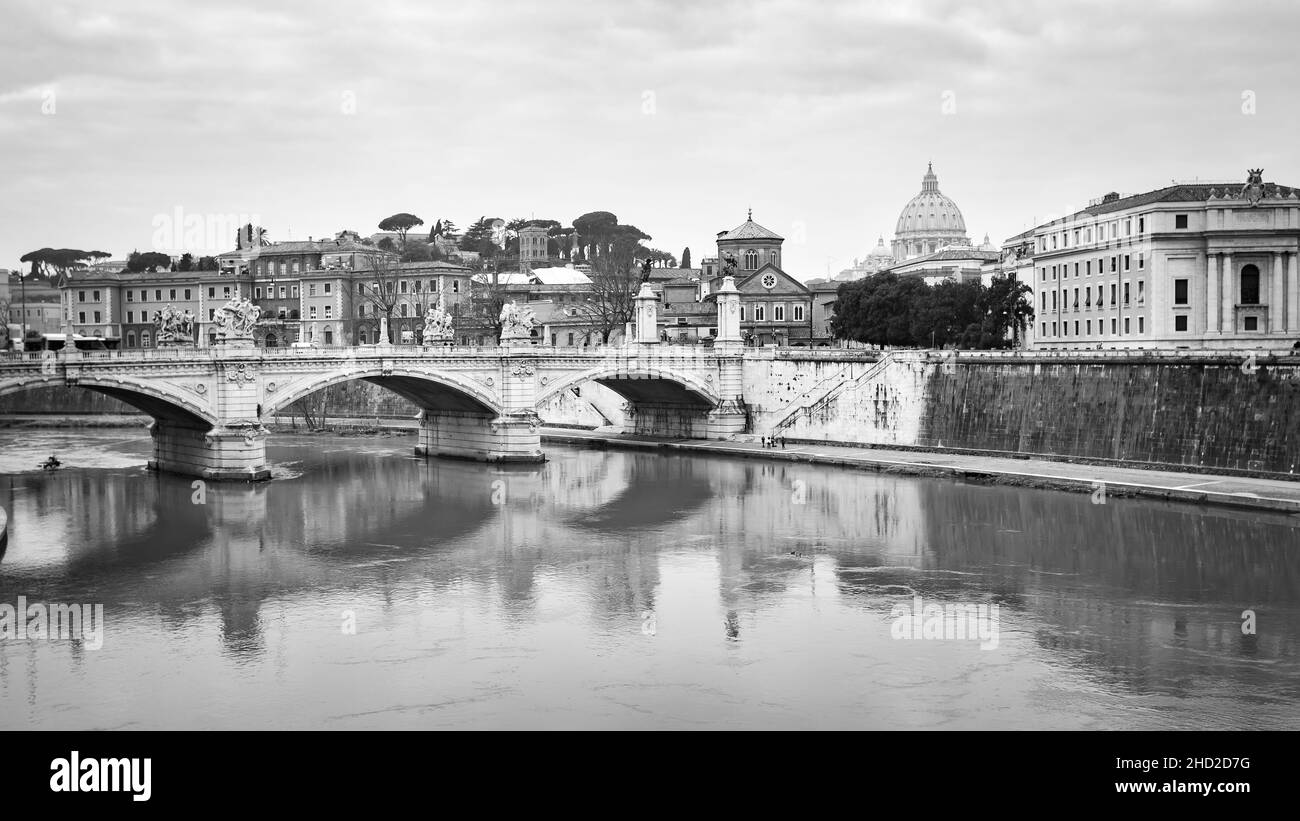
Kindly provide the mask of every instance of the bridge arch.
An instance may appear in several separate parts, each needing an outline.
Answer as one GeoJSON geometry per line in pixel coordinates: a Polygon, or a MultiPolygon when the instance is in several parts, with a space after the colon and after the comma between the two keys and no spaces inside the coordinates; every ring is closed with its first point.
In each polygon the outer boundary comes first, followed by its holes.
{"type": "Polygon", "coordinates": [[[312,375],[293,381],[284,388],[266,397],[262,413],[264,418],[271,416],[293,403],[311,394],[337,384],[359,380],[370,382],[393,392],[424,409],[441,412],[500,415],[500,400],[489,389],[466,377],[435,371],[397,367],[387,368],[375,366],[335,370],[312,375]]]}
{"type": "Polygon", "coordinates": [[[664,404],[695,406],[703,410],[715,409],[722,401],[710,380],[677,370],[652,366],[630,367],[626,364],[611,364],[597,367],[552,381],[539,390],[537,400],[539,405],[559,393],[587,382],[595,381],[620,394],[631,403],[664,404]]]}
{"type": "Polygon", "coordinates": [[[36,375],[0,380],[0,396],[44,387],[78,387],[104,394],[125,403],[162,422],[182,427],[205,431],[215,427],[218,422],[205,400],[185,395],[171,383],[119,375],[101,377],[81,376],[68,380],[60,375],[36,375]]]}

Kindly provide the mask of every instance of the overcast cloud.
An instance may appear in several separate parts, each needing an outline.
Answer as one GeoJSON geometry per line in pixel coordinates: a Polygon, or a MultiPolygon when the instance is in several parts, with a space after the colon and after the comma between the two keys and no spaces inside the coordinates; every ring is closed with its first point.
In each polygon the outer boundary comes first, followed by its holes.
{"type": "Polygon", "coordinates": [[[20,254],[41,246],[99,248],[120,256],[151,244],[157,213],[257,214],[273,239],[320,237],[344,228],[370,233],[381,218],[399,210],[465,225],[480,215],[569,220],[589,210],[609,210],[655,237],[651,245],[678,255],[688,245],[697,264],[716,232],[738,225],[752,206],[755,220],[787,237],[785,267],[800,279],[835,273],[885,239],[932,158],[943,191],[959,204],[975,242],[987,232],[995,243],[1110,190],[1134,193],[1186,178],[1243,180],[1246,167],[1264,166],[1266,179],[1300,186],[1296,155],[1299,6],[1288,3],[1003,3],[623,2],[589,3],[65,2],[6,0],[0,35],[0,267],[17,267],[20,254]],[[1253,93],[1254,115],[1242,111],[1245,92],[1253,93]]]}

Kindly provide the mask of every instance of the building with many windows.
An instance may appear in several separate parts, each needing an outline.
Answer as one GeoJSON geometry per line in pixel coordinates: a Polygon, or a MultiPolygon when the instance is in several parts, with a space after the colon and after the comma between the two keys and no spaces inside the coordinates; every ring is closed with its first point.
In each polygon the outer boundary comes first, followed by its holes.
{"type": "Polygon", "coordinates": [[[381,318],[392,305],[393,342],[412,344],[421,340],[424,312],[443,294],[445,308],[458,316],[469,299],[469,269],[443,262],[396,263],[379,277],[373,266],[377,257],[395,260],[397,256],[342,235],[332,240],[277,243],[249,248],[220,258],[220,270],[139,272],[88,269],[76,272],[62,290],[62,319],[74,333],[120,339],[123,348],[152,347],[157,343],[153,317],[166,306],[195,314],[195,343],[202,347],[216,343],[215,312],[235,297],[249,299],[263,311],[253,335],[258,346],[278,347],[300,342],[327,345],[371,344],[380,341],[381,318]],[[380,300],[366,299],[363,291],[381,286],[393,296],[380,300]]]}
{"type": "Polygon", "coordinates": [[[1252,171],[1246,183],[1183,183],[1124,198],[1111,192],[1074,214],[1034,228],[1032,257],[1035,321],[1032,345],[1037,348],[1287,348],[1300,338],[1300,190],[1262,180],[1262,173],[1252,171]]]}

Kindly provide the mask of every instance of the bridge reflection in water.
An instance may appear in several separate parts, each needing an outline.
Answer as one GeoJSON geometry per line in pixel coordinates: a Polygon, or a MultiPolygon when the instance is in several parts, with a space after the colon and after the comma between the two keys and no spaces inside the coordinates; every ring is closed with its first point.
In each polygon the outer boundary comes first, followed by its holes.
{"type": "MultiPolygon", "coordinates": [[[[0,564],[0,601],[102,602],[110,625],[102,650],[63,643],[0,643],[0,727],[538,726],[1173,727],[1300,727],[1300,566],[1293,552],[1300,530],[1292,519],[1134,500],[1092,505],[1088,496],[862,473],[799,464],[555,448],[544,465],[496,465],[412,458],[400,439],[288,437],[270,450],[285,478],[265,485],[209,485],[205,504],[193,504],[189,479],[125,469],[19,475],[6,480],[12,544],[0,564]],[[929,602],[998,603],[1001,637],[996,651],[963,641],[909,642],[891,638],[891,608],[917,595],[929,602]],[[1244,609],[1259,613],[1257,635],[1240,632],[1244,609]],[[356,635],[344,631],[345,612],[356,618],[356,635]]],[[[148,441],[132,445],[142,462],[148,441]]]]}

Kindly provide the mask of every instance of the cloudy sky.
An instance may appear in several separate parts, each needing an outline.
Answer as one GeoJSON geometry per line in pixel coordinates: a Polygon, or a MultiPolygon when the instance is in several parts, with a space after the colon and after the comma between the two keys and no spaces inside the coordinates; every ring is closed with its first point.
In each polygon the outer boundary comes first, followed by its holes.
{"type": "Polygon", "coordinates": [[[1243,180],[1247,166],[1264,166],[1266,179],[1298,186],[1300,5],[1244,2],[815,3],[810,0],[551,2],[189,2],[6,0],[0,42],[0,267],[14,268],[25,251],[45,246],[104,249],[118,257],[151,247],[177,209],[219,226],[225,216],[256,215],[274,239],[318,237],[346,228],[369,233],[386,214],[409,210],[427,221],[448,216],[463,228],[480,215],[570,220],[589,210],[609,210],[653,236],[653,245],[676,255],[689,245],[697,265],[717,231],[736,227],[752,206],[755,220],[787,237],[785,267],[802,280],[836,272],[892,234],[899,210],[919,188],[927,160],[933,160],[942,191],[957,201],[976,242],[987,232],[995,243],[1111,190],[1134,194],[1179,179],[1243,180]]]}

